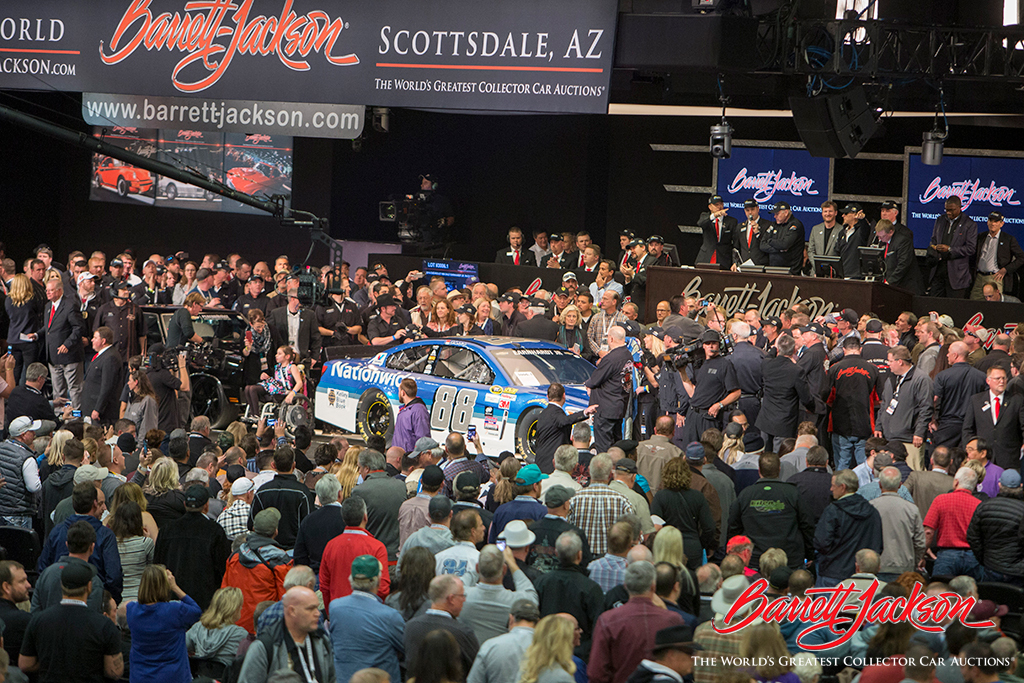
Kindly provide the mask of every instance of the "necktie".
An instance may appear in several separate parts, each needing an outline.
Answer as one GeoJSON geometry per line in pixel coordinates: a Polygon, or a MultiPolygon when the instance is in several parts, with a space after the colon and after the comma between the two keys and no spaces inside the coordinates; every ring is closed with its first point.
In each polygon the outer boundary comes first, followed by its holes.
{"type": "Polygon", "coordinates": [[[515,265],[519,265],[520,256],[519,255],[519,250],[515,250],[514,255],[514,263],[515,265]]]}
{"type": "Polygon", "coordinates": [[[584,264],[583,253],[581,252],[580,254],[578,267],[582,267],[586,264],[584,264]]]}
{"type": "MultiPolygon", "coordinates": [[[[716,241],[720,241],[720,232],[719,219],[716,218],[715,221],[716,241]]],[[[717,245],[716,248],[712,253],[711,258],[709,264],[717,264],[717,245]]]]}
{"type": "Polygon", "coordinates": [[[754,224],[752,222],[748,227],[748,249],[750,249],[752,244],[752,239],[754,232],[753,233],[754,228],[754,224]]]}
{"type": "Polygon", "coordinates": [[[883,255],[883,261],[886,257],[887,259],[887,256],[889,245],[887,242],[885,248],[883,255]]]}
{"type": "Polygon", "coordinates": [[[997,422],[999,418],[1000,408],[1000,401],[999,397],[995,397],[994,402],[994,414],[997,422]]]}
{"type": "Polygon", "coordinates": [[[52,323],[55,311],[55,308],[51,305],[49,317],[47,325],[48,329],[52,323]]]}
{"type": "Polygon", "coordinates": [[[95,353],[91,360],[94,361],[95,361],[99,354],[98,352],[96,353],[95,353]]]}

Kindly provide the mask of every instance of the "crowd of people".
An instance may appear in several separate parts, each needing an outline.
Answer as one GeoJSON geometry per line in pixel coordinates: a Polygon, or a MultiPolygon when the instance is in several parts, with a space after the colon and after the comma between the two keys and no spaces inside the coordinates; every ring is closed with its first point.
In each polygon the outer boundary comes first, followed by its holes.
{"type": "MultiPolygon", "coordinates": [[[[71,253],[65,268],[44,245],[17,274],[10,258],[1,259],[9,353],[0,360],[0,396],[6,438],[0,445],[0,519],[41,539],[36,565],[0,560],[1,673],[45,681],[191,681],[195,677],[245,681],[487,683],[814,681],[852,665],[864,681],[1014,682],[1019,632],[998,628],[1007,606],[980,597],[988,581],[1024,588],[1024,494],[1019,465],[1024,429],[1024,330],[958,329],[947,315],[901,313],[894,322],[849,309],[813,319],[799,302],[776,317],[761,318],[757,308],[734,312],[682,294],[656,304],[656,319],[644,320],[643,269],[648,258],[667,259],[661,238],[624,235],[620,262],[603,261],[587,235],[573,257],[553,234],[533,260],[566,265],[562,288],[530,294],[481,282],[461,291],[415,271],[394,282],[382,263],[322,275],[332,288],[325,303],[305,307],[287,257],[250,266],[241,256],[150,256],[136,275],[134,254],[71,253]],[[403,380],[393,440],[370,434],[362,446],[330,434],[316,444],[311,428],[236,422],[217,434],[205,416],[190,417],[188,365],[167,363],[165,350],[205,341],[191,322],[209,308],[231,308],[245,315],[246,398],[255,408],[275,393],[292,402],[335,346],[392,346],[409,336],[500,335],[547,339],[594,362],[589,409],[566,414],[564,386],[551,383],[531,453],[484,453],[478,439],[455,431],[436,441],[414,378],[403,380]],[[729,635],[716,630],[745,589],[762,578],[770,597],[803,596],[810,587],[878,584],[880,597],[952,593],[976,601],[967,621],[996,623],[984,630],[947,619],[940,632],[919,631],[911,624],[866,624],[849,640],[822,628],[814,632],[826,651],[796,637],[814,622],[756,623],[729,635]],[[141,304],[177,305],[160,348],[142,326],[141,304]],[[597,273],[590,287],[579,287],[574,267],[597,273]],[[725,663],[734,654],[751,665],[725,663]]],[[[512,231],[508,258],[522,264],[522,234],[512,231]]]]}

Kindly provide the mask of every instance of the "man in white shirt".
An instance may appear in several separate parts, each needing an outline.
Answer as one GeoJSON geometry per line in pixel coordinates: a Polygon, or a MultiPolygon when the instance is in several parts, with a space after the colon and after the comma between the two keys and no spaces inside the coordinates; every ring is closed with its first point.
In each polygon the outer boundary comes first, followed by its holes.
{"type": "Polygon", "coordinates": [[[475,546],[484,540],[485,527],[479,513],[473,510],[463,510],[452,517],[451,531],[456,544],[436,554],[435,575],[451,574],[460,578],[467,589],[477,584],[478,578],[477,564],[481,553],[475,546]]]}
{"type": "Polygon", "coordinates": [[[614,279],[613,265],[611,261],[603,260],[599,264],[595,281],[591,283],[589,289],[594,301],[601,301],[605,291],[612,291],[619,295],[620,300],[623,296],[623,286],[614,279]]]}

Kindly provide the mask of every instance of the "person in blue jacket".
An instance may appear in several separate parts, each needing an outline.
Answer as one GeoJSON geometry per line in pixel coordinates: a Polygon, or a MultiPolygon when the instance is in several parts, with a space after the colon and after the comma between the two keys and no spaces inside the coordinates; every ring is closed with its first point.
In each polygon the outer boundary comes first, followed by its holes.
{"type": "Polygon", "coordinates": [[[129,602],[126,608],[128,625],[132,636],[129,671],[131,683],[190,683],[193,679],[190,669],[185,633],[200,618],[202,611],[195,601],[184,593],[177,584],[172,572],[162,565],[154,564],[147,568],[142,575],[137,602],[129,602]]]}

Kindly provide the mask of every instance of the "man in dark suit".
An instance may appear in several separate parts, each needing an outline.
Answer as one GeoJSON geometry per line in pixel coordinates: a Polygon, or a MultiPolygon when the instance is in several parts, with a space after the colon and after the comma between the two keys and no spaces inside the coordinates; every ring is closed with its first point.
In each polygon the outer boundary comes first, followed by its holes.
{"type": "Polygon", "coordinates": [[[123,360],[114,345],[114,335],[110,328],[101,325],[93,334],[92,345],[95,354],[90,363],[85,378],[82,396],[82,406],[83,416],[91,417],[93,423],[111,424],[119,418],[119,399],[123,384],[123,360]]]}
{"type": "Polygon", "coordinates": [[[535,261],[535,256],[532,251],[527,256],[527,250],[523,250],[523,234],[521,229],[517,227],[511,227],[508,232],[508,238],[509,248],[498,251],[495,258],[495,263],[499,264],[514,265],[533,265],[530,261],[535,261]]]}
{"type": "Polygon", "coordinates": [[[80,409],[82,388],[84,376],[83,363],[83,350],[81,342],[83,323],[79,307],[74,298],[65,296],[65,290],[61,281],[57,279],[52,279],[46,283],[46,296],[48,301],[45,308],[43,320],[44,324],[45,353],[49,368],[54,396],[69,399],[73,409],[80,409]]]}
{"type": "Polygon", "coordinates": [[[624,290],[630,301],[637,306],[642,321],[645,311],[647,268],[650,262],[645,242],[641,239],[634,239],[629,242],[629,246],[632,251],[632,258],[627,265],[621,267],[620,271],[625,280],[624,290]]]}
{"type": "Polygon", "coordinates": [[[541,265],[551,268],[556,268],[561,269],[569,267],[571,259],[564,248],[564,242],[561,234],[557,232],[552,232],[548,239],[550,253],[543,258],[541,265]]]}
{"type": "Polygon", "coordinates": [[[960,197],[952,196],[945,201],[945,213],[936,219],[928,251],[928,261],[932,269],[928,295],[933,296],[959,298],[964,298],[971,284],[970,263],[977,249],[977,224],[962,212],[960,197]]]}
{"type": "Polygon", "coordinates": [[[899,205],[892,201],[886,201],[881,206],[881,219],[891,224],[891,230],[885,230],[885,235],[879,227],[882,223],[876,224],[875,236],[879,245],[885,249],[883,256],[885,267],[885,282],[891,285],[901,287],[919,295],[924,293],[924,285],[914,250],[914,233],[906,226],[898,222],[899,205]]]}
{"type": "Polygon", "coordinates": [[[1024,252],[1015,238],[1003,230],[1004,219],[1001,213],[993,212],[989,214],[987,224],[988,230],[978,235],[976,252],[977,256],[977,273],[970,298],[974,300],[984,300],[983,287],[987,284],[993,284],[1002,291],[1010,291],[1014,288],[1016,271],[1024,264],[1024,252]]]}
{"type": "Polygon", "coordinates": [[[706,263],[718,265],[721,269],[729,269],[732,264],[732,247],[734,236],[738,230],[738,223],[736,219],[728,215],[722,196],[714,195],[708,201],[709,211],[701,214],[697,224],[702,230],[703,242],[696,258],[696,263],[701,264],[706,263]]]}
{"type": "Polygon", "coordinates": [[[803,346],[796,362],[806,375],[812,397],[814,407],[802,415],[801,421],[814,421],[818,429],[818,433],[822,435],[828,432],[827,425],[828,409],[823,398],[823,390],[827,385],[827,376],[826,372],[827,352],[826,348],[822,342],[827,331],[819,323],[813,323],[799,329],[803,346]]]}
{"type": "Polygon", "coordinates": [[[526,319],[519,322],[515,331],[515,336],[555,341],[559,330],[559,324],[548,318],[545,300],[531,298],[529,307],[525,313],[526,319]]]}
{"type": "Polygon", "coordinates": [[[559,446],[572,443],[571,436],[572,426],[597,411],[597,405],[592,405],[583,411],[567,415],[564,409],[565,393],[563,385],[553,382],[548,389],[548,404],[542,412],[536,424],[535,462],[543,473],[550,474],[554,471],[553,457],[555,451],[559,446]]]}
{"type": "Polygon", "coordinates": [[[271,332],[272,345],[274,349],[284,345],[291,345],[302,359],[310,359],[312,365],[320,359],[321,337],[315,314],[312,310],[301,306],[297,290],[289,290],[287,305],[273,310],[268,317],[268,326],[271,332]],[[290,321],[293,325],[297,322],[296,334],[291,332],[290,321]]]}
{"type": "Polygon", "coordinates": [[[763,396],[760,410],[754,425],[766,435],[765,450],[777,453],[782,441],[786,438],[795,437],[797,426],[800,420],[801,408],[813,405],[811,393],[805,373],[796,363],[796,342],[790,335],[780,335],[776,343],[778,353],[777,357],[765,359],[762,365],[763,396]]]}
{"type": "Polygon", "coordinates": [[[632,368],[633,358],[626,344],[625,329],[614,324],[607,333],[607,342],[609,350],[598,362],[597,369],[585,383],[589,390],[591,406],[597,406],[593,424],[595,447],[599,453],[605,452],[621,435],[621,422],[628,411],[628,401],[631,390],[627,385],[627,374],[632,368]]]}
{"type": "Polygon", "coordinates": [[[986,379],[989,389],[973,396],[964,422],[961,445],[965,446],[972,438],[981,438],[991,445],[993,463],[1005,469],[1019,469],[1022,440],[1022,408],[1024,401],[1019,395],[1010,396],[1005,393],[1008,377],[1004,367],[996,365],[989,368],[986,379]]]}
{"type": "Polygon", "coordinates": [[[842,225],[838,226],[839,235],[837,241],[837,254],[840,259],[840,273],[844,279],[861,279],[859,247],[866,245],[861,231],[858,227],[862,213],[862,209],[858,204],[852,203],[844,207],[842,213],[842,225]]]}
{"type": "Polygon", "coordinates": [[[744,211],[746,215],[746,221],[740,225],[734,235],[734,249],[739,252],[739,264],[734,263],[733,268],[749,260],[758,265],[768,265],[769,261],[768,255],[761,250],[761,239],[771,225],[769,221],[759,216],[759,206],[756,200],[749,199],[744,202],[744,211]]]}

